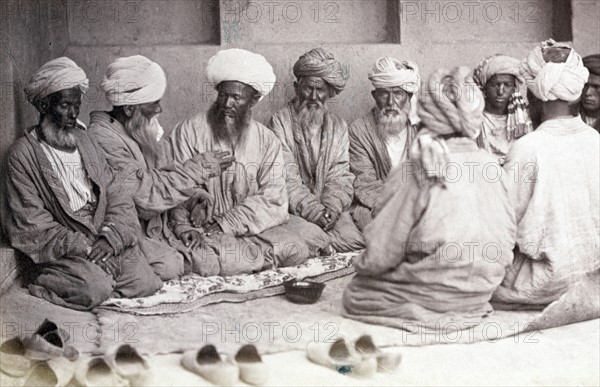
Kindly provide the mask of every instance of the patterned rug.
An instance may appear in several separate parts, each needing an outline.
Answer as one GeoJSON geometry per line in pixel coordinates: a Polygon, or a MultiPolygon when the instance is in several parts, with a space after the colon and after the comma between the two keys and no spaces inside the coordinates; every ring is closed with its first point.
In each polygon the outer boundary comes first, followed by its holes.
{"type": "Polygon", "coordinates": [[[324,256],[309,259],[303,264],[297,266],[264,271],[256,274],[225,277],[218,276],[204,277],[195,274],[187,275],[179,279],[166,282],[161,290],[149,297],[129,299],[110,299],[106,301],[98,308],[139,315],[158,315],[184,313],[206,305],[224,302],[242,302],[259,298],[277,295],[284,293],[283,282],[295,279],[301,280],[308,279],[318,282],[323,282],[354,273],[352,261],[361,251],[348,253],[337,253],[331,256],[324,256]]]}

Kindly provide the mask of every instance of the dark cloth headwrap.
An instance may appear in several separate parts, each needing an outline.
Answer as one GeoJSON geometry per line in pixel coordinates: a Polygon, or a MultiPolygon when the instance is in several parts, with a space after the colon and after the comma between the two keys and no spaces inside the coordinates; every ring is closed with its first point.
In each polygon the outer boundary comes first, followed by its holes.
{"type": "Polygon", "coordinates": [[[326,83],[332,87],[336,94],[339,94],[345,87],[345,80],[343,76],[342,68],[340,63],[336,61],[333,55],[322,48],[315,48],[302,55],[293,67],[293,73],[296,78],[309,77],[321,77],[326,83]]]}
{"type": "Polygon", "coordinates": [[[590,73],[595,75],[600,76],[600,54],[594,54],[585,57],[581,60],[583,60],[583,65],[588,69],[590,73]]]}

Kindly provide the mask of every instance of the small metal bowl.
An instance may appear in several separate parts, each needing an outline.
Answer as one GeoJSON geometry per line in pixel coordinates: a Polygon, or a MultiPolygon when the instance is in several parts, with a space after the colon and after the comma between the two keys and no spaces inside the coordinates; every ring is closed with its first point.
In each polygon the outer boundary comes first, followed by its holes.
{"type": "Polygon", "coordinates": [[[284,283],[285,293],[287,299],[293,303],[302,304],[315,304],[320,297],[326,284],[304,280],[299,281],[297,280],[292,280],[284,283]]]}

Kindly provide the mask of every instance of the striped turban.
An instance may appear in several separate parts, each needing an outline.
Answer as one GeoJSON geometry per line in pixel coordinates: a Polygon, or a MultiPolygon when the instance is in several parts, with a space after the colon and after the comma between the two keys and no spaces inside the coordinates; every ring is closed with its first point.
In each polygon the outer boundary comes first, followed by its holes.
{"type": "Polygon", "coordinates": [[[334,58],[333,54],[329,53],[322,48],[314,48],[301,56],[295,64],[293,68],[294,76],[298,79],[304,77],[321,77],[338,95],[345,87],[345,81],[342,70],[341,64],[334,58]]]}

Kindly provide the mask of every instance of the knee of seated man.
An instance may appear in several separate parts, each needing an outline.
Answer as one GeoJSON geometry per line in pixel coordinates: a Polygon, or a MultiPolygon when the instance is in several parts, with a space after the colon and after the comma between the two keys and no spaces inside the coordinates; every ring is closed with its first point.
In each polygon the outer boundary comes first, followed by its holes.
{"type": "Polygon", "coordinates": [[[154,272],[162,281],[166,281],[180,277],[184,274],[184,259],[181,253],[177,252],[177,254],[165,256],[163,260],[153,262],[151,266],[154,272]]]}

